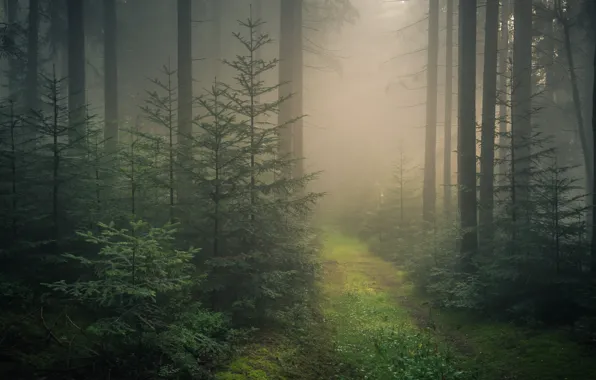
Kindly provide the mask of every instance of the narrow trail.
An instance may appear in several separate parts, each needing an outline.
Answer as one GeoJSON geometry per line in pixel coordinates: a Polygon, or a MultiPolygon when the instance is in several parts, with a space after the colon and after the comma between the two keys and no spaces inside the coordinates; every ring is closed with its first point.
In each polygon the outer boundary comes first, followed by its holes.
{"type": "Polygon", "coordinates": [[[228,368],[215,377],[219,380],[360,380],[365,379],[378,380],[410,379],[415,380],[554,380],[596,379],[596,367],[591,354],[557,332],[525,329],[508,324],[473,319],[469,315],[430,309],[428,303],[414,292],[404,273],[393,264],[371,253],[361,241],[338,233],[326,232],[321,257],[323,269],[319,284],[321,295],[319,302],[320,315],[307,326],[300,327],[305,333],[296,337],[286,331],[260,334],[228,368]]]}
{"type": "Polygon", "coordinates": [[[399,305],[399,299],[409,291],[403,280],[403,274],[392,265],[370,253],[365,245],[358,241],[337,233],[326,233],[321,254],[323,272],[318,285],[321,291],[320,305],[321,317],[308,328],[308,339],[298,342],[282,332],[269,336],[264,336],[246,347],[243,354],[233,361],[227,370],[215,376],[219,380],[238,380],[242,379],[265,380],[360,380],[364,379],[377,380],[409,379],[416,380],[448,380],[463,379],[453,360],[433,338],[431,333],[422,326],[424,318],[412,318],[409,310],[399,305]]]}
{"type": "MultiPolygon", "coordinates": [[[[436,329],[432,330],[432,320],[425,314],[424,307],[409,297],[411,289],[404,280],[404,274],[392,264],[370,253],[367,247],[357,240],[331,233],[326,237],[326,247],[323,254],[324,278],[322,282],[324,298],[324,313],[332,329],[335,348],[341,360],[351,364],[353,368],[348,378],[389,379],[463,379],[465,375],[454,360],[446,345],[435,339],[436,329]]],[[[456,346],[465,347],[465,341],[460,341],[456,346]]]]}
{"type": "Polygon", "coordinates": [[[338,234],[328,234],[323,255],[324,275],[325,313],[331,326],[338,352],[347,354],[343,358],[354,363],[363,371],[375,371],[374,361],[379,371],[367,379],[411,379],[553,380],[596,379],[596,364],[593,359],[593,352],[573,342],[564,332],[525,328],[509,324],[473,318],[470,314],[431,309],[425,299],[414,292],[404,273],[393,264],[369,252],[367,246],[360,241],[338,234]],[[414,354],[415,360],[405,360],[413,349],[422,346],[435,347],[434,352],[423,349],[414,354]],[[407,369],[393,375],[385,369],[401,363],[407,369]],[[398,336],[383,333],[394,331],[399,330],[398,336]],[[424,367],[432,371],[416,371],[424,367]],[[402,342],[391,342],[395,337],[402,342]]]}
{"type": "Polygon", "coordinates": [[[433,330],[433,334],[438,335],[460,353],[472,355],[474,350],[466,340],[464,336],[460,336],[446,329],[442,329],[433,319],[433,311],[426,301],[413,297],[411,284],[406,281],[404,272],[398,269],[391,263],[369,252],[366,246],[354,239],[343,238],[339,236],[330,239],[328,251],[325,255],[324,268],[330,282],[339,286],[339,277],[343,278],[342,284],[346,284],[346,278],[358,276],[368,288],[380,293],[387,293],[396,306],[408,312],[411,320],[418,328],[433,330]]]}

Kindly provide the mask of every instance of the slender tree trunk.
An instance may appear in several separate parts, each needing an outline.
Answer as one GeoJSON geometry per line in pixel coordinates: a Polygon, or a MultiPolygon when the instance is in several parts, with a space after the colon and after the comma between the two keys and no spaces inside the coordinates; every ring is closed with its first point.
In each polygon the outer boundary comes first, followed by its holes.
{"type": "MultiPolygon", "coordinates": [[[[259,22],[255,28],[255,32],[257,36],[261,35],[263,31],[262,24],[259,23],[264,22],[263,17],[263,7],[262,0],[254,0],[254,5],[252,8],[252,16],[253,22],[259,22]]],[[[258,49],[255,53],[255,60],[258,61],[262,59],[262,49],[258,49]]],[[[255,79],[258,84],[261,79],[261,76],[256,74],[255,79]]],[[[258,105],[260,101],[260,95],[256,95],[255,99],[258,105]]]]}
{"type": "Polygon", "coordinates": [[[294,91],[292,117],[296,120],[293,124],[293,155],[297,160],[294,165],[293,170],[293,178],[301,178],[304,174],[304,128],[302,114],[303,116],[303,24],[303,0],[293,0],[294,7],[293,60],[293,73],[292,86],[294,91]]]}
{"type": "Polygon", "coordinates": [[[69,75],[68,84],[69,131],[68,135],[71,146],[81,149],[84,146],[86,134],[86,85],[85,74],[86,70],[85,47],[84,14],[84,0],[67,0],[68,36],[68,71],[69,75]]]}
{"type": "MultiPolygon", "coordinates": [[[[255,28],[255,32],[258,37],[262,34],[262,26],[261,22],[264,22],[263,17],[263,7],[262,0],[254,0],[254,5],[252,9],[252,17],[254,22],[259,22],[255,28]]],[[[257,49],[254,54],[255,54],[255,60],[259,62],[262,58],[262,49],[257,49]]],[[[262,121],[264,115],[258,115],[255,121],[257,125],[262,121]]],[[[255,97],[256,104],[261,104],[261,97],[259,93],[255,97]]],[[[261,80],[261,75],[256,75],[255,78],[256,83],[259,83],[261,80]]]]}
{"type": "MultiPolygon", "coordinates": [[[[16,42],[18,23],[17,17],[18,13],[18,0],[6,0],[6,19],[8,26],[7,38],[14,47],[16,42]]],[[[8,61],[8,85],[9,99],[15,102],[18,100],[18,67],[19,63],[18,60],[14,54],[10,54],[8,61]]]]}
{"type": "MultiPolygon", "coordinates": [[[[38,59],[39,11],[39,0],[29,0],[27,40],[27,60],[25,98],[25,107],[28,112],[35,111],[39,108],[38,81],[38,59]]],[[[27,123],[24,136],[25,144],[29,148],[34,147],[37,136],[37,130],[34,123],[27,123]]]]}
{"type": "Polygon", "coordinates": [[[167,118],[168,140],[168,179],[169,201],[169,221],[174,223],[174,212],[176,184],[175,177],[175,143],[174,138],[175,125],[174,110],[175,104],[173,99],[175,90],[173,83],[173,72],[169,61],[168,59],[167,74],[167,118]]]}
{"type": "Polygon", "coordinates": [[[221,65],[222,53],[222,36],[221,32],[222,22],[222,0],[212,0],[212,38],[211,42],[212,50],[212,63],[211,69],[213,77],[220,80],[221,71],[222,63],[221,65]]]}
{"type": "Polygon", "coordinates": [[[423,220],[429,224],[434,226],[436,206],[436,130],[437,108],[437,89],[438,55],[439,19],[439,0],[429,0],[429,19],[427,72],[426,117],[425,152],[424,173],[423,200],[423,220]]]}
{"type": "Polygon", "coordinates": [[[498,0],[487,1],[486,10],[484,58],[483,90],[482,107],[481,151],[480,204],[479,217],[481,242],[490,243],[493,219],[494,197],[494,160],[495,138],[495,127],[496,121],[495,117],[497,94],[497,77],[498,43],[499,5],[498,0]]]}
{"type": "Polygon", "coordinates": [[[192,46],[191,31],[192,27],[191,12],[191,0],[178,0],[178,80],[178,145],[180,149],[178,162],[179,172],[176,177],[178,182],[178,195],[179,203],[186,203],[190,189],[190,180],[187,174],[190,151],[190,139],[192,132],[192,46]]]}
{"type": "MultiPolygon", "coordinates": [[[[223,140],[222,135],[224,134],[219,116],[218,106],[219,102],[219,94],[218,85],[216,81],[213,85],[214,102],[213,125],[215,130],[213,154],[214,162],[214,178],[213,201],[214,210],[213,213],[213,233],[212,256],[216,258],[220,257],[219,245],[220,239],[220,214],[221,192],[222,192],[220,179],[222,175],[223,164],[222,162],[223,158],[221,152],[224,148],[222,146],[223,140]]],[[[212,310],[219,310],[220,300],[217,291],[212,291],[210,298],[212,310]]],[[[211,277],[216,279],[221,272],[221,267],[217,267],[212,268],[211,277]]]]}
{"type": "Polygon", "coordinates": [[[545,106],[552,106],[554,101],[555,72],[554,68],[556,56],[555,46],[554,18],[551,11],[547,10],[543,16],[546,20],[543,34],[544,42],[544,53],[545,57],[544,61],[545,79],[545,83],[547,99],[548,103],[545,106]]]}
{"type": "Polygon", "coordinates": [[[477,233],[476,192],[476,101],[475,97],[476,87],[476,32],[477,20],[476,16],[477,0],[460,0],[459,7],[459,79],[458,102],[459,114],[458,137],[458,182],[459,188],[458,195],[459,201],[460,221],[463,234],[460,248],[462,255],[462,266],[464,270],[469,272],[473,271],[473,265],[472,258],[478,247],[477,233]]]}
{"type": "Polygon", "coordinates": [[[9,139],[10,143],[10,155],[11,189],[10,197],[11,199],[11,221],[12,239],[16,240],[18,237],[18,218],[19,220],[18,206],[19,196],[18,198],[17,159],[18,159],[17,142],[15,138],[15,130],[17,126],[16,116],[14,112],[14,104],[11,100],[9,103],[10,109],[9,119],[10,123],[9,125],[10,131],[9,139]]]}
{"type": "Polygon", "coordinates": [[[27,108],[35,110],[39,107],[38,82],[38,49],[39,21],[39,0],[29,0],[28,30],[27,68],[27,108]]]}
{"type": "MultiPolygon", "coordinates": [[[[63,89],[68,89],[68,75],[69,77],[68,67],[69,63],[68,52],[68,28],[64,32],[63,27],[64,20],[63,17],[63,11],[66,6],[66,0],[53,0],[49,2],[49,29],[50,37],[53,42],[54,47],[53,56],[54,62],[58,69],[56,75],[61,80],[60,87],[63,89]]],[[[68,96],[63,96],[60,103],[66,110],[68,107],[68,96]]]]}
{"type": "Polygon", "coordinates": [[[452,166],[451,158],[452,152],[452,122],[453,106],[452,102],[453,98],[453,44],[454,10],[454,0],[447,0],[446,17],[446,62],[445,85],[445,97],[444,140],[444,161],[443,172],[444,194],[444,213],[447,218],[451,216],[452,200],[451,184],[452,166]]]}
{"type": "Polygon", "coordinates": [[[515,159],[516,203],[514,207],[526,208],[529,197],[530,163],[530,157],[531,151],[530,147],[532,107],[532,0],[515,0],[514,7],[514,18],[515,22],[514,33],[512,87],[512,134],[514,141],[513,147],[515,159]]]}
{"type": "MultiPolygon", "coordinates": [[[[293,66],[294,62],[293,57],[294,50],[293,48],[294,40],[293,42],[294,25],[295,19],[293,15],[294,10],[293,5],[293,0],[281,0],[280,23],[279,81],[280,85],[279,92],[279,96],[280,100],[288,99],[292,95],[293,66]]],[[[279,116],[280,133],[279,138],[278,154],[282,157],[292,154],[292,131],[291,127],[293,105],[291,99],[283,101],[280,105],[279,116]]],[[[282,176],[289,178],[291,173],[285,170],[282,176]]]]}
{"type": "MultiPolygon", "coordinates": [[[[259,79],[255,72],[255,68],[259,67],[257,53],[260,49],[254,49],[260,37],[260,33],[252,28],[250,28],[250,84],[249,90],[251,94],[250,95],[250,166],[251,170],[250,177],[250,204],[251,208],[250,213],[250,219],[253,223],[255,219],[256,191],[256,175],[255,171],[256,159],[256,147],[257,115],[260,109],[258,105],[258,101],[255,92],[259,91],[260,87],[259,83],[259,79]]],[[[254,22],[251,4],[251,23],[254,22]]]]}
{"type": "Polygon", "coordinates": [[[540,31],[542,39],[537,46],[538,65],[544,72],[544,86],[543,95],[539,97],[541,111],[536,116],[537,120],[536,124],[541,127],[541,131],[548,135],[553,137],[556,149],[556,155],[562,159],[557,162],[564,162],[569,155],[569,150],[562,148],[569,143],[561,143],[566,140],[558,123],[552,123],[553,117],[557,117],[558,113],[555,94],[557,89],[556,73],[558,68],[556,65],[557,53],[555,47],[555,38],[554,21],[554,14],[552,10],[547,8],[537,12],[536,16],[540,19],[544,26],[540,31]]]}
{"type": "Polygon", "coordinates": [[[499,176],[502,183],[505,179],[505,175],[507,171],[506,156],[507,158],[506,137],[508,126],[507,112],[508,88],[508,75],[509,65],[508,61],[509,53],[509,29],[510,7],[510,0],[503,0],[501,11],[501,30],[499,56],[499,93],[500,97],[499,102],[499,157],[500,161],[499,166],[499,176]]]}
{"type": "Polygon", "coordinates": [[[119,134],[118,121],[118,73],[117,50],[117,25],[116,0],[104,0],[104,79],[105,127],[104,134],[106,153],[110,154],[114,154],[117,150],[119,134]]]}
{"type": "Polygon", "coordinates": [[[55,242],[59,241],[60,231],[60,226],[58,214],[60,209],[59,200],[60,200],[59,193],[60,187],[59,174],[61,161],[60,148],[58,144],[58,139],[60,130],[59,123],[59,114],[60,110],[58,82],[54,68],[52,83],[52,90],[51,97],[53,117],[52,124],[52,145],[53,161],[52,190],[52,213],[53,235],[55,242]]]}
{"type": "MultiPolygon", "coordinates": [[[[596,175],[592,177],[592,208],[591,243],[591,269],[592,273],[596,274],[596,199],[596,185],[595,181],[596,175]]],[[[592,105],[592,146],[593,152],[596,152],[596,48],[594,52],[593,73],[594,80],[593,82],[592,105]]],[[[593,162],[593,167],[596,168],[596,154],[592,154],[593,162]]],[[[594,27],[596,27],[595,23],[594,27]]]]}
{"type": "Polygon", "coordinates": [[[582,107],[578,81],[573,53],[571,40],[569,22],[566,16],[562,16],[560,21],[563,27],[564,41],[566,57],[568,63],[569,69],[570,82],[572,90],[572,95],[575,114],[579,138],[581,146],[586,180],[586,192],[591,193],[593,170],[592,161],[593,163],[592,153],[589,146],[587,128],[584,124],[584,120],[582,111],[582,107]]]}

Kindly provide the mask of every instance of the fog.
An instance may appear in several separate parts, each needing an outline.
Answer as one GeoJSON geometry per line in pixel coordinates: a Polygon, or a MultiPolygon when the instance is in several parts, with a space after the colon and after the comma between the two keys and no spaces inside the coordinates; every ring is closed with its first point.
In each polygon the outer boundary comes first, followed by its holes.
{"type": "Polygon", "coordinates": [[[426,29],[426,13],[421,5],[402,2],[371,1],[361,0],[353,3],[360,15],[357,23],[345,25],[341,32],[332,36],[326,47],[341,58],[342,69],[341,74],[307,71],[305,94],[305,112],[308,116],[305,132],[306,136],[305,153],[310,170],[323,170],[323,175],[317,184],[320,189],[328,192],[328,203],[339,196],[345,202],[358,202],[364,191],[376,190],[388,180],[401,152],[420,165],[423,157],[424,129],[425,72],[420,73],[426,61],[424,33],[426,29]],[[423,21],[412,27],[407,27],[417,21],[423,21]]]}
{"type": "MultiPolygon", "coordinates": [[[[349,2],[306,2],[303,25],[305,58],[304,89],[304,154],[307,172],[322,172],[312,189],[329,193],[324,202],[330,202],[340,192],[347,196],[375,184],[382,187],[391,175],[392,168],[401,153],[422,170],[425,118],[428,8],[425,2],[411,1],[356,0],[349,2]],[[355,9],[346,15],[331,14],[347,4],[355,9]]],[[[166,64],[174,71],[177,67],[177,14],[173,2],[161,0],[127,0],[118,4],[118,80],[120,119],[135,120],[146,97],[146,91],[154,89],[149,79],[166,79],[160,71],[166,64]]],[[[214,12],[214,2],[194,1],[192,10],[193,95],[201,95],[216,79],[228,83],[233,83],[233,70],[222,64],[220,60],[232,60],[241,48],[233,33],[243,30],[237,21],[247,19],[251,13],[251,2],[247,0],[220,1],[219,17],[214,12]]],[[[91,113],[103,114],[103,39],[101,2],[90,1],[85,8],[87,100],[91,113]]],[[[54,64],[60,77],[68,77],[66,28],[51,20],[53,16],[64,24],[66,19],[56,2],[50,2],[46,11],[50,19],[42,18],[40,29],[47,34],[50,43],[42,45],[42,52],[46,59],[42,67],[49,74],[54,64]]],[[[440,18],[436,156],[443,157],[443,141],[445,58],[444,9],[440,18]]],[[[274,41],[262,50],[266,59],[279,57],[280,1],[263,0],[260,15],[265,23],[262,28],[274,41]]],[[[478,50],[476,78],[479,84],[482,77],[482,51],[478,50]]],[[[275,68],[265,78],[269,86],[280,82],[275,68]]],[[[477,85],[476,118],[481,114],[481,86],[477,85]]],[[[582,97],[590,92],[589,80],[579,84],[582,97]]],[[[561,101],[570,101],[569,95],[559,91],[554,94],[561,101]]],[[[18,14],[18,20],[26,22],[27,12],[24,6],[18,14]]],[[[567,134],[564,139],[578,139],[569,128],[563,128],[567,134]]],[[[456,100],[454,96],[452,125],[456,124],[456,100]]],[[[478,40],[483,39],[483,24],[478,23],[478,40]]],[[[441,173],[443,160],[437,160],[436,172],[441,173]]],[[[583,107],[586,116],[590,113],[590,105],[583,107]]],[[[277,93],[270,93],[268,100],[274,100],[277,93]]],[[[452,148],[457,146],[454,132],[452,148]]],[[[452,153],[452,166],[457,157],[452,153]]],[[[577,65],[580,72],[584,61],[577,65]]],[[[253,8],[253,18],[259,17],[253,8]]],[[[453,37],[457,42],[457,29],[453,37]]],[[[457,58],[457,45],[453,56],[457,58]]]]}
{"type": "Polygon", "coordinates": [[[596,1],[590,0],[6,0],[0,3],[0,286],[0,379],[177,379],[346,379],[491,380],[500,379],[593,379],[596,372],[596,266],[595,95],[596,1]]]}
{"type": "MultiPolygon", "coordinates": [[[[351,196],[387,180],[401,151],[417,163],[423,158],[426,43],[425,5],[417,2],[390,2],[378,0],[359,0],[352,3],[359,15],[355,21],[337,26],[334,21],[323,22],[316,16],[305,14],[304,134],[305,138],[304,154],[306,171],[321,171],[319,178],[312,186],[313,190],[329,193],[324,202],[331,202],[341,190],[344,196],[351,196]]],[[[176,9],[165,1],[147,0],[141,6],[130,0],[119,9],[119,45],[121,108],[124,115],[133,119],[146,91],[151,88],[148,78],[165,78],[159,72],[164,64],[176,69],[176,9]]],[[[199,94],[209,87],[214,77],[219,74],[218,80],[231,82],[232,70],[216,63],[218,37],[221,44],[221,59],[232,60],[240,46],[231,33],[241,31],[238,20],[245,20],[250,14],[250,1],[237,0],[222,2],[220,31],[214,31],[213,8],[198,2],[193,9],[193,56],[196,60],[193,67],[194,93],[199,94]]],[[[275,41],[265,49],[264,55],[269,59],[279,56],[279,1],[263,1],[263,30],[275,41]]],[[[101,111],[103,99],[102,78],[93,70],[88,70],[88,99],[94,110],[101,111]]],[[[101,66],[102,49],[88,41],[87,53],[90,67],[101,66]]],[[[277,70],[272,70],[266,79],[271,86],[279,81],[277,70]]],[[[441,150],[442,131],[439,122],[438,139],[438,155],[441,150]]],[[[443,112],[439,101],[439,116],[443,112]]]]}

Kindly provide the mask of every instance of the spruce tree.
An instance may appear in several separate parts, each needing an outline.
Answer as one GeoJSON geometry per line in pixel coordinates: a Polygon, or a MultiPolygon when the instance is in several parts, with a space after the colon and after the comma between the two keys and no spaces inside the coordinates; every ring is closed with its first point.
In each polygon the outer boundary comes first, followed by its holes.
{"type": "Polygon", "coordinates": [[[302,190],[314,175],[292,178],[280,175],[294,164],[288,157],[278,155],[279,131],[287,125],[270,125],[266,122],[288,98],[284,97],[270,103],[257,101],[257,98],[277,90],[279,85],[268,86],[262,79],[266,72],[276,67],[277,59],[266,61],[255,53],[272,41],[267,34],[257,34],[256,28],[262,25],[249,19],[239,24],[247,32],[234,34],[244,50],[234,61],[223,61],[236,72],[235,83],[227,85],[215,82],[209,94],[198,100],[207,113],[200,124],[201,130],[194,138],[196,151],[195,155],[197,169],[194,174],[197,201],[205,221],[196,224],[201,236],[212,236],[203,244],[207,267],[211,268],[209,281],[216,307],[233,306],[245,320],[253,318],[257,321],[272,317],[270,313],[293,307],[304,294],[299,289],[298,283],[306,286],[313,273],[307,216],[319,195],[302,190]]]}
{"type": "MultiPolygon", "coordinates": [[[[177,108],[177,89],[174,84],[174,80],[176,72],[167,65],[162,68],[162,75],[166,80],[155,78],[150,81],[155,89],[147,91],[147,99],[141,109],[148,120],[156,124],[159,128],[164,130],[163,141],[165,147],[164,156],[156,158],[155,169],[162,173],[158,185],[161,188],[167,190],[167,195],[168,213],[170,221],[173,221],[175,216],[175,205],[177,204],[176,189],[176,174],[178,170],[178,142],[177,138],[178,132],[178,126],[176,122],[177,108]]],[[[161,141],[160,137],[153,137],[157,144],[161,141]]],[[[163,136],[160,130],[157,136],[163,136]]]]}

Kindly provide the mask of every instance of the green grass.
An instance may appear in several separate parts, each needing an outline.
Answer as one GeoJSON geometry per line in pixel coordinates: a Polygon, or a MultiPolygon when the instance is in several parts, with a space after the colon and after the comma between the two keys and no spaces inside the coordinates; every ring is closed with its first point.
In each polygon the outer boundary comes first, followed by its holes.
{"type": "Polygon", "coordinates": [[[267,343],[253,344],[224,371],[217,376],[218,380],[293,380],[361,379],[384,380],[395,379],[430,380],[467,379],[490,380],[596,380],[596,354],[570,340],[563,332],[536,330],[475,318],[468,313],[432,309],[431,319],[425,298],[415,293],[404,271],[370,253],[364,243],[328,229],[325,234],[325,243],[321,258],[324,270],[319,286],[322,294],[321,304],[325,321],[308,327],[314,340],[310,342],[298,342],[287,336],[272,337],[267,343]],[[424,328],[431,320],[436,330],[424,328]]]}
{"type": "MultiPolygon", "coordinates": [[[[371,343],[365,336],[366,327],[377,331],[389,325],[400,326],[401,339],[416,333],[421,327],[432,323],[436,328],[433,332],[435,342],[440,341],[443,346],[451,347],[457,363],[461,365],[470,377],[481,380],[501,380],[505,379],[534,380],[587,380],[596,379],[596,352],[574,342],[562,331],[542,330],[525,328],[511,324],[477,318],[469,313],[433,309],[429,319],[429,308],[425,304],[428,300],[414,292],[412,284],[408,282],[406,273],[380,258],[369,254],[366,245],[359,241],[328,230],[327,246],[323,256],[327,262],[336,262],[341,269],[328,272],[334,281],[327,280],[324,285],[330,293],[328,311],[338,315],[332,322],[344,326],[344,330],[337,328],[339,341],[357,341],[371,343]],[[339,296],[342,286],[345,296],[339,296]],[[365,319],[358,323],[360,317],[365,319]]],[[[361,355],[371,355],[368,348],[359,353],[357,349],[349,360],[354,360],[361,355]]]]}
{"type": "Polygon", "coordinates": [[[365,245],[358,241],[333,232],[328,232],[323,257],[325,261],[325,276],[322,285],[326,298],[324,311],[329,323],[334,329],[334,342],[337,354],[346,368],[340,379],[419,379],[464,379],[466,374],[458,369],[451,355],[433,338],[432,334],[415,326],[406,310],[397,306],[395,302],[395,295],[391,291],[403,275],[391,265],[369,253],[365,245]]]}
{"type": "Polygon", "coordinates": [[[449,311],[435,313],[434,319],[439,329],[453,333],[465,339],[472,351],[461,355],[468,368],[477,373],[478,378],[484,380],[499,380],[505,378],[536,380],[581,380],[596,379],[596,353],[588,348],[572,341],[564,331],[541,330],[526,328],[505,323],[491,321],[475,318],[468,313],[449,311]]]}

